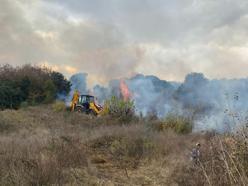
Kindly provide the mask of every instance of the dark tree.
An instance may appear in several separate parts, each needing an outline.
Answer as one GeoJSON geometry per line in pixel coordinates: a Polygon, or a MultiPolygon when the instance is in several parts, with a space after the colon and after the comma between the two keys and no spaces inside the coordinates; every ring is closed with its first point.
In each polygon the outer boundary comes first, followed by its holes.
{"type": "Polygon", "coordinates": [[[57,95],[62,95],[66,96],[70,90],[70,83],[61,73],[53,71],[47,68],[29,65],[26,65],[18,67],[13,67],[9,65],[0,66],[0,109],[11,108],[18,108],[22,102],[28,104],[34,105],[42,103],[50,103],[56,99],[57,95]]]}
{"type": "Polygon", "coordinates": [[[21,98],[20,96],[21,92],[16,83],[15,82],[7,81],[1,81],[0,86],[0,108],[2,109],[11,108],[9,109],[14,109],[18,108],[21,102],[21,98]]]}
{"type": "Polygon", "coordinates": [[[66,95],[69,93],[71,85],[69,81],[64,77],[64,75],[58,72],[52,72],[51,74],[51,78],[57,90],[57,94],[61,94],[66,95]]]}
{"type": "Polygon", "coordinates": [[[25,101],[29,96],[29,94],[31,82],[29,78],[30,77],[25,76],[20,82],[20,85],[21,95],[20,95],[22,100],[25,101]]]}

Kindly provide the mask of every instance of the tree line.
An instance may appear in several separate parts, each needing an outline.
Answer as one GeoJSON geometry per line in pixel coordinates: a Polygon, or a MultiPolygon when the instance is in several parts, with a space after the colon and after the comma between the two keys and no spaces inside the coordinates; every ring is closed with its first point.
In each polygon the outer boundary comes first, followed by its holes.
{"type": "Polygon", "coordinates": [[[34,105],[44,103],[50,103],[54,101],[58,95],[65,96],[69,93],[71,84],[61,73],[57,72],[45,67],[34,66],[30,65],[25,65],[17,67],[14,67],[10,65],[2,65],[0,68],[0,109],[7,109],[5,108],[16,109],[23,105],[34,105]]]}

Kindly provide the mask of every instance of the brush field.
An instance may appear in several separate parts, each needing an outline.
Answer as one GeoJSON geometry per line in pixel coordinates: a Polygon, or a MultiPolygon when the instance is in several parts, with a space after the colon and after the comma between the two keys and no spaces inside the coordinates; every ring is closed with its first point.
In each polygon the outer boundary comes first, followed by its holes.
{"type": "Polygon", "coordinates": [[[110,116],[94,117],[87,115],[54,109],[52,105],[44,105],[33,107],[24,108],[17,110],[8,110],[0,111],[0,185],[111,185],[234,185],[248,185],[248,157],[247,128],[243,129],[235,134],[217,134],[213,132],[196,133],[184,132],[170,127],[170,123],[177,122],[172,120],[160,121],[155,118],[136,118],[127,123],[123,123],[119,120],[110,116]],[[190,160],[191,150],[197,142],[201,142],[201,152],[200,163],[196,165],[190,160]]]}

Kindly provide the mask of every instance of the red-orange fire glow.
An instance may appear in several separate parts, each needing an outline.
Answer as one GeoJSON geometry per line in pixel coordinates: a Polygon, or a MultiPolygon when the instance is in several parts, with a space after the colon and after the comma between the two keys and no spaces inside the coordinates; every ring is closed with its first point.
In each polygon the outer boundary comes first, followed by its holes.
{"type": "Polygon", "coordinates": [[[127,85],[125,81],[123,80],[121,80],[120,83],[120,90],[124,100],[125,101],[129,100],[131,98],[131,94],[127,85]]]}

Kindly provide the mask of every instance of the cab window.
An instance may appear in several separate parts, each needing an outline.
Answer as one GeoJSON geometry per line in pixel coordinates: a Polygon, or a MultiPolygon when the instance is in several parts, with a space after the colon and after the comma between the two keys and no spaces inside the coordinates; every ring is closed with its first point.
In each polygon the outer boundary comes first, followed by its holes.
{"type": "Polygon", "coordinates": [[[86,97],[84,96],[80,96],[79,99],[79,104],[81,104],[87,102],[86,97]]]}
{"type": "Polygon", "coordinates": [[[94,102],[94,97],[89,97],[89,102],[94,102]]]}

